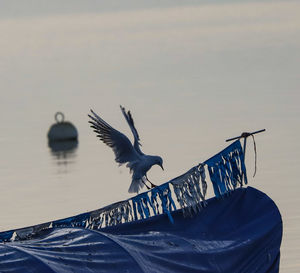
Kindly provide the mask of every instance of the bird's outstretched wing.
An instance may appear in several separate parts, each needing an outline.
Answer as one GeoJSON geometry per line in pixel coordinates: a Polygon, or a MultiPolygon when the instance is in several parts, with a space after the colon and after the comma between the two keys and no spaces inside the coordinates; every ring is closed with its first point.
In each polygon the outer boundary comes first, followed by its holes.
{"type": "Polygon", "coordinates": [[[140,139],[137,131],[135,127],[133,119],[130,111],[126,112],[125,108],[120,105],[121,110],[132,132],[134,137],[134,147],[135,149],[138,153],[143,155],[142,151],[140,149],[141,144],[140,143],[140,139]]]}
{"type": "Polygon", "coordinates": [[[132,161],[138,159],[138,155],[129,139],[123,134],[117,130],[112,127],[102,119],[92,110],[91,111],[93,115],[88,115],[91,119],[89,122],[99,138],[107,145],[112,148],[115,154],[115,161],[121,164],[132,161]]]}

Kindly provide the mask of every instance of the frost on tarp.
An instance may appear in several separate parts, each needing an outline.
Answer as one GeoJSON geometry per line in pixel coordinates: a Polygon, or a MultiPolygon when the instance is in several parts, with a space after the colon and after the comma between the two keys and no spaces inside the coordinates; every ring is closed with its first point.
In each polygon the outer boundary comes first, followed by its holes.
{"type": "Polygon", "coordinates": [[[205,198],[207,190],[206,173],[207,168],[213,186],[216,197],[220,197],[235,189],[238,185],[242,186],[247,183],[246,170],[244,162],[244,154],[239,140],[238,140],[213,157],[204,162],[192,168],[181,176],[175,178],[170,181],[127,200],[112,204],[103,208],[86,213],[30,227],[0,233],[0,242],[6,242],[14,240],[25,240],[37,235],[40,231],[54,227],[78,227],[90,229],[99,229],[119,225],[130,222],[146,219],[156,215],[166,214],[171,223],[175,223],[171,213],[177,209],[181,210],[184,216],[191,216],[204,208],[207,204],[205,198]]]}
{"type": "Polygon", "coordinates": [[[173,186],[174,192],[181,209],[182,209],[184,216],[189,215],[193,215],[191,214],[199,211],[206,205],[205,198],[206,193],[207,189],[207,183],[205,179],[205,172],[203,164],[198,164],[200,165],[194,167],[183,175],[172,180],[171,183],[173,186]],[[199,182],[201,176],[201,187],[199,182]]]}
{"type": "Polygon", "coordinates": [[[89,213],[89,215],[87,223],[86,228],[93,229],[99,229],[105,227],[117,225],[124,223],[130,222],[134,220],[132,212],[132,205],[130,204],[130,200],[126,200],[111,205],[98,210],[93,211],[89,213]]]}

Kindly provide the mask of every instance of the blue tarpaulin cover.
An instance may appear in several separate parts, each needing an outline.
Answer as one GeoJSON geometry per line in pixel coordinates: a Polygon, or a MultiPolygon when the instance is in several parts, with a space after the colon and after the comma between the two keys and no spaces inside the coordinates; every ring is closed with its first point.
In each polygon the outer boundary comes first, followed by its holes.
{"type": "MultiPolygon", "coordinates": [[[[31,238],[23,241],[12,241],[0,243],[0,272],[36,272],[40,273],[55,272],[152,272],[226,272],[230,273],[239,272],[245,273],[250,272],[279,272],[280,247],[282,235],[282,222],[280,214],[275,204],[268,196],[252,187],[237,189],[227,196],[207,200],[208,205],[204,209],[192,216],[184,216],[182,210],[171,211],[173,223],[166,213],[135,221],[99,229],[87,229],[83,227],[54,227],[41,231],[31,238]]],[[[2,234],[3,239],[7,235],[2,234]]]]}

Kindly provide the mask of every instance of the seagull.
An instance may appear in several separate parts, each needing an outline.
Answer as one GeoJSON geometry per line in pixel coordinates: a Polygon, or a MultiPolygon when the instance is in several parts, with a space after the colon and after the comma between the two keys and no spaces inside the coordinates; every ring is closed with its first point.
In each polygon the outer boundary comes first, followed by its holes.
{"type": "Polygon", "coordinates": [[[140,148],[141,145],[139,136],[134,124],[134,122],[130,111],[126,112],[125,108],[120,105],[121,110],[131,130],[134,137],[134,144],[132,145],[131,141],[122,133],[115,129],[107,123],[101,118],[92,110],[91,111],[92,115],[88,114],[89,118],[90,118],[89,122],[99,138],[107,145],[112,148],[115,155],[115,161],[121,165],[127,163],[126,166],[130,169],[130,173],[132,173],[132,181],[128,191],[130,193],[138,193],[142,189],[144,185],[149,189],[156,187],[147,177],[147,173],[153,165],[159,165],[164,171],[163,164],[163,159],[159,156],[147,155],[142,152],[140,148]],[[146,184],[147,180],[150,184],[151,188],[146,184]]]}

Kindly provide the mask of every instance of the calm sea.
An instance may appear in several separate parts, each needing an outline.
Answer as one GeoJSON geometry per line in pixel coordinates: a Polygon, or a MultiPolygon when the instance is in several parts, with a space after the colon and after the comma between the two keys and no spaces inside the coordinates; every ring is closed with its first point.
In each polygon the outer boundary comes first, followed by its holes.
{"type": "MultiPolygon", "coordinates": [[[[130,197],[127,191],[130,181],[128,170],[124,167],[118,168],[113,159],[113,154],[110,149],[100,142],[88,126],[86,115],[82,120],[70,119],[79,131],[79,142],[69,151],[55,151],[48,146],[47,133],[50,126],[56,122],[50,113],[42,118],[37,115],[36,120],[24,118],[15,118],[19,121],[7,122],[5,126],[1,125],[1,188],[0,211],[1,219],[0,228],[4,230],[36,224],[73,215],[95,209],[114,202],[130,197]]],[[[291,162],[288,154],[283,153],[284,148],[280,148],[271,139],[272,132],[267,131],[256,137],[258,156],[258,171],[256,177],[252,179],[254,157],[252,141],[248,140],[247,155],[248,174],[251,185],[266,192],[277,204],[282,214],[284,223],[284,234],[282,246],[281,272],[296,272],[298,259],[300,236],[299,237],[300,219],[298,212],[299,204],[299,188],[296,177],[288,179],[296,168],[296,161],[291,162]]],[[[226,146],[224,138],[235,136],[236,131],[226,135],[215,137],[211,140],[198,140],[199,136],[192,132],[184,134],[189,140],[181,141],[177,136],[173,136],[181,145],[174,145],[174,140],[167,141],[172,135],[166,137],[167,129],[163,130],[163,137],[160,130],[155,130],[156,145],[151,144],[153,131],[148,135],[147,128],[146,132],[141,131],[142,143],[149,143],[150,149],[145,144],[145,150],[154,151],[164,157],[166,171],[162,172],[159,168],[154,168],[149,172],[149,177],[158,184],[162,183],[183,172],[199,162],[203,161],[226,146]]],[[[160,116],[148,117],[144,114],[136,115],[137,125],[144,120],[155,123],[160,116]]],[[[115,107],[116,115],[115,119],[120,119],[121,128],[131,137],[119,109],[115,107]]],[[[176,126],[179,131],[181,126],[176,126]]]]}

